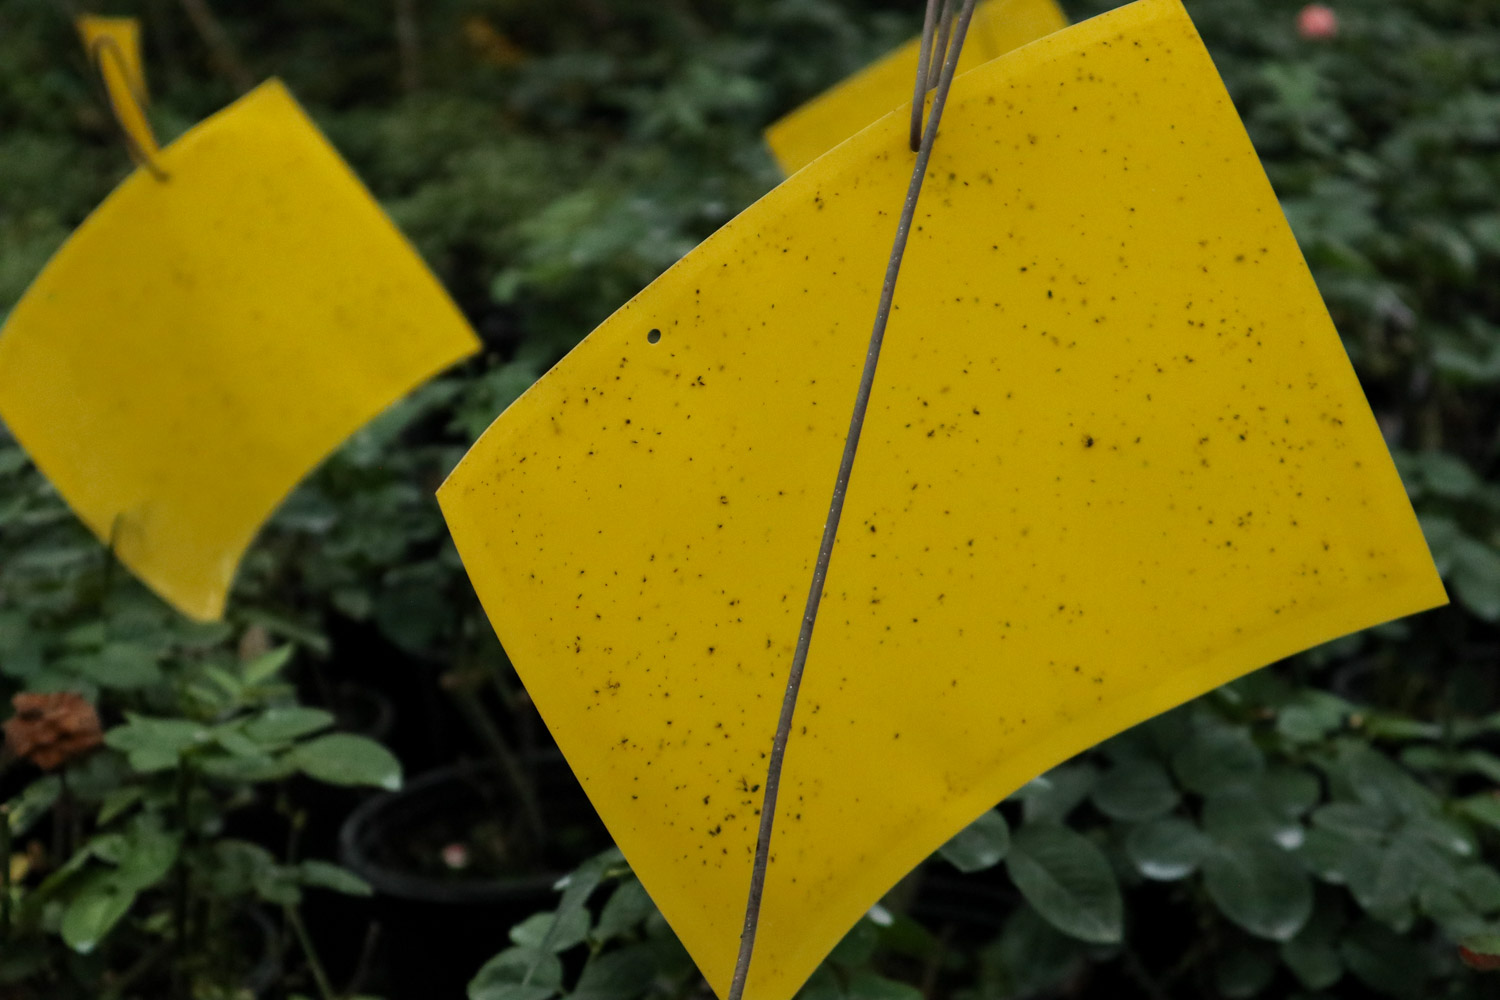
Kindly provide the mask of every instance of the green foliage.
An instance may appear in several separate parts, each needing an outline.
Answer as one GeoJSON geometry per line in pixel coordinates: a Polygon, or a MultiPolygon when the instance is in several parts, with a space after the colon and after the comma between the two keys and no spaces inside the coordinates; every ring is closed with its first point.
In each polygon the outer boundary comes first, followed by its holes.
{"type": "MultiPolygon", "coordinates": [[[[82,811],[85,830],[71,852],[13,889],[26,946],[0,952],[0,984],[100,974],[126,947],[168,941],[166,882],[185,869],[207,908],[295,905],[308,886],[362,891],[343,874],[221,834],[221,813],[272,793],[295,774],[388,787],[400,774],[387,754],[333,732],[329,712],[295,703],[288,680],[306,667],[235,650],[248,625],[337,659],[349,655],[323,633],[349,621],[368,624],[404,653],[437,663],[476,660],[508,677],[444,529],[431,492],[479,432],[595,324],[777,180],[758,134],[764,125],[913,32],[920,4],[885,0],[608,1],[432,0],[419,4],[423,86],[402,90],[388,4],[213,3],[251,70],[284,77],[451,290],[484,339],[483,356],[425,386],[355,435],[287,500],[246,560],[226,626],[183,623],[127,578],[0,429],[0,689],[80,692],[97,701],[110,725],[107,749],[56,778],[35,779],[9,801],[8,832],[34,840],[60,807],[82,811]],[[186,810],[179,807],[181,775],[192,775],[186,810]]],[[[1126,734],[1030,783],[953,840],[854,929],[804,990],[804,998],[910,997],[926,976],[959,1000],[1095,990],[1155,997],[1243,997],[1369,991],[1389,997],[1480,997],[1494,988],[1457,953],[1493,954],[1500,912],[1500,681],[1492,668],[1500,614],[1500,494],[1494,426],[1500,406],[1500,12],[1474,0],[1345,0],[1336,39],[1297,37],[1298,0],[1188,0],[1322,289],[1394,455],[1456,606],[1325,646],[1126,734]],[[1005,891],[986,941],[949,947],[935,918],[921,915],[923,884],[955,868],[1005,891]]],[[[0,314],[127,168],[72,31],[51,4],[0,4],[0,314]]],[[[680,945],[615,857],[576,874],[552,915],[530,920],[476,978],[470,994],[488,1000],[689,995],[699,987],[680,945]]],[[[120,0],[110,11],[144,16],[156,126],[170,137],[233,97],[191,24],[173,4],[120,0]]],[[[1076,20],[1114,3],[1064,0],[1076,20]]]]}
{"type": "MultiPolygon", "coordinates": [[[[333,722],[327,713],[297,705],[281,674],[291,661],[291,646],[234,664],[211,656],[198,661],[151,657],[152,682],[123,684],[107,671],[98,678],[100,704],[151,704],[158,712],[175,703],[176,714],[148,715],[125,709],[124,721],[104,732],[104,748],[67,763],[59,773],[35,779],[4,805],[10,844],[46,819],[59,852],[17,884],[7,882],[3,944],[8,961],[25,954],[31,960],[0,971],[0,983],[48,977],[59,998],[99,995],[106,967],[131,968],[144,989],[159,986],[169,970],[223,986],[238,970],[206,942],[221,945],[250,906],[298,907],[305,887],[367,896],[371,889],[359,878],[326,860],[279,860],[264,846],[223,833],[224,816],[251,800],[255,784],[283,781],[299,770],[317,779],[391,787],[399,782],[400,766],[378,743],[348,734],[315,735],[333,722]],[[81,966],[68,955],[104,954],[106,966],[81,966]]],[[[72,628],[59,638],[63,646],[86,653],[110,647],[110,628],[72,628]]]]}

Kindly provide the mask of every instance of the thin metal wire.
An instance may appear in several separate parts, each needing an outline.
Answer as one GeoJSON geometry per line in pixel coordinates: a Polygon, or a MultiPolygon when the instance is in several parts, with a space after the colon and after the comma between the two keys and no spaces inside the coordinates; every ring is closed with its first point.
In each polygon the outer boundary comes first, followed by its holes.
{"type": "Polygon", "coordinates": [[[944,62],[932,109],[928,116],[895,235],[844,448],[817,557],[770,756],[740,947],[727,1000],[742,1000],[754,948],[768,866],[781,773],[797,699],[842,512],[874,380],[901,265],[943,111],[976,1],[964,0],[944,62]]]}
{"type": "Polygon", "coordinates": [[[934,44],[933,57],[926,85],[929,90],[933,89],[937,84],[942,66],[940,55],[948,52],[954,17],[958,8],[958,0],[945,0],[934,44]]]}
{"type": "MultiPolygon", "coordinates": [[[[145,169],[159,182],[167,182],[171,175],[142,147],[124,121],[119,108],[115,103],[114,94],[105,83],[106,99],[132,160],[145,169]]],[[[144,120],[146,101],[145,94],[136,89],[131,80],[124,54],[114,38],[107,36],[96,37],[90,48],[90,58],[101,80],[104,79],[102,60],[104,53],[108,52],[114,59],[127,85],[129,92],[144,120]]]]}
{"type": "Polygon", "coordinates": [[[928,82],[932,51],[932,47],[939,6],[947,0],[927,0],[922,36],[918,56],[918,64],[911,107],[910,135],[909,144],[913,152],[919,152],[923,128],[923,115],[926,94],[930,86],[928,82]]]}
{"type": "Polygon", "coordinates": [[[919,152],[923,130],[923,113],[926,107],[926,95],[936,87],[948,51],[954,18],[959,7],[959,0],[928,0],[918,58],[918,64],[911,110],[910,147],[913,152],[919,152]]]}

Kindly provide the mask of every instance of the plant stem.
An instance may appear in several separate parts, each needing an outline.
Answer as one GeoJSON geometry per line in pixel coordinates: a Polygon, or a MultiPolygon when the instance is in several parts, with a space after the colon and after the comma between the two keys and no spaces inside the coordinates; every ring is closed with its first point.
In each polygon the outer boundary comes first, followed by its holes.
{"type": "Polygon", "coordinates": [[[173,947],[175,960],[173,971],[174,994],[183,1000],[189,1000],[190,993],[186,971],[188,953],[190,949],[189,932],[189,910],[191,903],[189,876],[186,855],[193,840],[190,813],[192,778],[190,765],[185,758],[180,758],[177,775],[176,808],[183,838],[183,848],[175,862],[173,904],[173,947]]]}
{"type": "Polygon", "coordinates": [[[178,0],[181,6],[211,54],[220,71],[240,93],[248,92],[254,85],[254,77],[241,58],[228,34],[205,0],[178,0]]]}
{"type": "Polygon", "coordinates": [[[943,111],[976,1],[965,0],[942,70],[897,227],[842,456],[815,565],[771,752],[738,957],[726,1000],[742,1000],[755,941],[768,865],[780,779],[798,694],[866,412],[870,397],[903,257],[943,111]]]}
{"type": "Polygon", "coordinates": [[[405,93],[412,93],[420,88],[422,80],[421,53],[420,39],[416,14],[416,0],[396,0],[395,32],[399,56],[401,89],[405,93]]]}
{"type": "Polygon", "coordinates": [[[10,809],[8,804],[0,804],[0,937],[8,937],[11,927],[11,859],[13,846],[10,824],[10,809]]]}
{"type": "Polygon", "coordinates": [[[529,780],[519,756],[510,746],[465,680],[454,686],[452,692],[454,699],[491,751],[516,795],[524,823],[535,847],[545,843],[546,827],[535,789],[529,780]]]}
{"type": "Polygon", "coordinates": [[[286,905],[284,909],[287,922],[293,929],[314,978],[321,997],[325,1000],[337,1000],[337,996],[332,987],[330,981],[308,933],[306,927],[296,906],[286,905]]]}

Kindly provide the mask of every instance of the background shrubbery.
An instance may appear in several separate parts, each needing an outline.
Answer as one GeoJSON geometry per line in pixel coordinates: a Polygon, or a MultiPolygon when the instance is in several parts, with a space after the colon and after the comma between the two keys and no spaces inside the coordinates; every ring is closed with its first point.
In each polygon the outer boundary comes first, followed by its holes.
{"type": "MultiPolygon", "coordinates": [[[[1339,35],[1315,42],[1296,35],[1296,2],[1200,0],[1188,4],[1229,86],[1317,278],[1411,492],[1455,605],[1337,642],[1266,670],[1115,739],[1029,785],[948,848],[853,931],[805,992],[811,998],[938,996],[1364,996],[1481,998],[1498,986],[1460,964],[1458,944],[1500,920],[1500,484],[1500,6],[1486,0],[1353,0],[1337,5],[1339,35]]],[[[122,576],[12,443],[0,436],[0,692],[77,690],[98,704],[108,728],[134,710],[223,725],[287,702],[246,679],[272,638],[303,648],[287,679],[304,700],[335,708],[346,681],[380,685],[402,705],[388,738],[411,770],[493,750],[444,720],[486,712],[522,754],[546,743],[463,576],[432,491],[486,424],[595,324],[779,179],[759,137],[763,125],[915,31],[920,4],[895,0],[427,0],[417,3],[420,61],[401,61],[391,4],[336,0],[217,0],[214,7],[253,74],[282,75],[451,290],[485,341],[482,356],[426,386],[358,434],[290,498],[250,554],[224,627],[188,627],[122,576]]],[[[9,0],[0,5],[0,311],[128,168],[81,51],[56,3],[9,0]]],[[[688,995],[699,989],[654,911],[616,860],[604,857],[587,876],[619,887],[564,899],[567,933],[544,940],[533,920],[476,983],[476,996],[499,998],[546,945],[539,999],[586,977],[576,996],[688,995]]],[[[179,7],[161,0],[109,4],[145,19],[155,122],[165,140],[235,96],[179,7]]],[[[0,997],[92,995],[132,958],[104,947],[90,959],[42,948],[0,954],[0,997]]],[[[255,854],[251,883],[225,889],[287,907],[297,888],[339,878],[255,854]]],[[[78,798],[97,807],[115,774],[150,785],[117,728],[110,748],[78,768],[78,798]]],[[[287,799],[288,772],[243,772],[222,809],[287,799]]],[[[33,882],[64,863],[56,835],[35,854],[33,882]]],[[[35,776],[9,771],[0,790],[10,798],[35,776]]],[[[1075,21],[1111,5],[1065,2],[1075,21]]],[[[147,881],[140,934],[155,931],[147,881]]],[[[192,815],[201,839],[228,835],[192,815]]]]}

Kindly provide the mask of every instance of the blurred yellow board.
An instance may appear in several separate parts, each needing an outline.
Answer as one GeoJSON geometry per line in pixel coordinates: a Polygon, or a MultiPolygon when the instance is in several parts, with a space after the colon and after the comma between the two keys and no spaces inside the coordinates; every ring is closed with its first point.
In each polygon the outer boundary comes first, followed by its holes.
{"type": "Polygon", "coordinates": [[[295,484],[348,435],[424,379],[477,349],[477,339],[437,281],[282,85],[272,80],[188,132],[155,157],[168,181],[137,169],[70,237],[13,310],[0,336],[0,417],[78,515],[146,583],[191,618],[218,618],[239,559],[266,517],[295,484]]]}
{"type": "MultiPolygon", "coordinates": [[[[1334,637],[1445,602],[1421,532],[1342,346],[1225,89],[1179,0],[1142,0],[998,58],[956,80],[916,217],[791,732],[748,999],[787,1000],[841,936],[895,881],[968,823],[1035,775],[1112,734],[1256,668],[1334,637]]],[[[626,856],[713,986],[723,993],[737,952],[767,758],[899,208],[913,164],[903,108],[785,181],[606,321],[497,420],[440,489],[440,503],[491,621],[558,742],[626,856]]]]}
{"type": "Polygon", "coordinates": [[[150,156],[158,152],[158,146],[144,112],[149,101],[141,55],[139,22],[133,18],[82,15],[74,22],[85,47],[101,76],[116,119],[141,156],[150,156]]]}
{"type": "MultiPolygon", "coordinates": [[[[910,106],[921,41],[918,37],[772,124],[764,133],[774,157],[786,175],[794,172],[900,105],[910,106]]],[[[1054,0],[989,0],[976,6],[957,68],[961,73],[1064,27],[1068,22],[1054,0]]]]}

